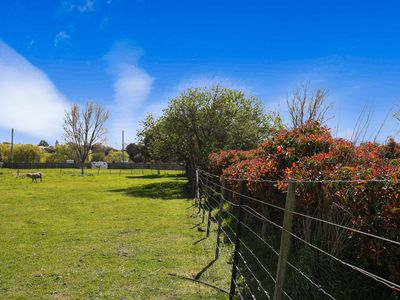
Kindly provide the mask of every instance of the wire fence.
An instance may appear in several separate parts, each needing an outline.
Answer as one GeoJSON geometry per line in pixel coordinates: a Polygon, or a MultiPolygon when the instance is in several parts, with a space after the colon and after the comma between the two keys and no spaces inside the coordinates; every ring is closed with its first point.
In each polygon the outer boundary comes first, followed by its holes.
{"type": "MultiPolygon", "coordinates": [[[[94,165],[91,163],[83,163],[85,164],[77,163],[56,162],[36,163],[18,163],[4,162],[0,164],[0,168],[23,169],[56,169],[60,168],[64,169],[73,168],[81,168],[82,166],[86,169],[94,168],[94,165]]],[[[126,170],[135,169],[144,169],[167,170],[184,170],[184,166],[174,163],[144,163],[122,162],[115,162],[111,163],[107,163],[106,166],[107,169],[128,169],[126,170]]]]}
{"type": "MultiPolygon", "coordinates": [[[[358,299],[399,299],[400,285],[397,277],[388,275],[373,264],[364,261],[351,252],[362,243],[372,243],[376,241],[383,244],[383,249],[393,250],[395,259],[400,260],[400,241],[371,231],[364,231],[351,225],[354,216],[334,202],[321,214],[299,212],[296,208],[296,189],[305,182],[287,181],[287,189],[283,192],[277,190],[268,202],[249,193],[247,181],[230,178],[222,178],[198,169],[196,175],[197,188],[195,202],[202,219],[202,223],[206,225],[205,236],[210,237],[210,231],[215,228],[216,236],[215,260],[219,259],[219,254],[226,243],[234,245],[229,293],[230,299],[358,299]]],[[[279,181],[262,181],[273,186],[279,181]]],[[[309,184],[322,183],[318,181],[308,181],[309,184]]],[[[345,185],[351,181],[340,181],[345,185]]],[[[397,268],[392,273],[400,272],[397,268]]],[[[397,185],[398,182],[390,182],[397,185]]]]}
{"type": "MultiPolygon", "coordinates": [[[[84,173],[87,175],[157,175],[173,173],[174,174],[179,173],[183,174],[185,170],[184,166],[171,163],[120,163],[108,163],[105,168],[88,163],[83,164],[84,173]]],[[[17,176],[23,175],[30,172],[42,172],[46,173],[46,170],[52,169],[53,170],[58,170],[60,174],[68,174],[79,173],[82,166],[78,163],[3,163],[0,169],[0,174],[13,174],[17,176]]]]}

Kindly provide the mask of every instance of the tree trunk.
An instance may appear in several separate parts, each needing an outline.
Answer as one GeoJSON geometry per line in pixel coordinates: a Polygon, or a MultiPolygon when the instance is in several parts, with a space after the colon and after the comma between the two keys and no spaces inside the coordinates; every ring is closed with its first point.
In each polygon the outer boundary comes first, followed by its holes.
{"type": "Polygon", "coordinates": [[[196,168],[195,164],[191,162],[187,162],[186,165],[186,175],[188,179],[189,183],[188,184],[188,189],[189,197],[193,198],[195,197],[196,185],[196,168]]]}
{"type": "Polygon", "coordinates": [[[84,162],[81,162],[81,175],[85,174],[84,173],[84,162]]]}

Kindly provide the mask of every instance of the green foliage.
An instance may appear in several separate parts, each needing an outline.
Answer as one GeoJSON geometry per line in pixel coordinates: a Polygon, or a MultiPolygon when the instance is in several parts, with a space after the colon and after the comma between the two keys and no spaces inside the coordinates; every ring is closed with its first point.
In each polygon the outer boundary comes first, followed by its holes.
{"type": "Polygon", "coordinates": [[[8,162],[9,161],[10,149],[10,144],[2,143],[4,144],[0,144],[0,161],[4,162],[8,162]]]}
{"type": "Polygon", "coordinates": [[[96,152],[91,154],[91,160],[92,162],[105,161],[105,157],[106,157],[105,153],[101,152],[96,152]]]}
{"type": "Polygon", "coordinates": [[[76,161],[75,151],[74,153],[72,146],[68,144],[59,144],[54,147],[54,152],[50,154],[47,158],[47,162],[65,162],[68,160],[72,160],[76,161]]]}
{"type": "Polygon", "coordinates": [[[170,101],[168,108],[164,110],[163,114],[158,120],[151,116],[144,121],[144,129],[138,134],[146,149],[144,155],[148,158],[155,160],[165,160],[185,162],[190,165],[206,166],[209,153],[215,150],[228,149],[249,149],[254,147],[268,136],[269,128],[282,127],[280,118],[272,112],[266,113],[260,101],[253,97],[246,97],[243,92],[218,86],[210,88],[200,89],[189,89],[170,101]]]}
{"type": "Polygon", "coordinates": [[[137,163],[144,162],[143,152],[144,150],[144,146],[139,144],[131,143],[126,148],[126,152],[128,153],[129,157],[130,160],[137,163]]]}
{"type": "Polygon", "coordinates": [[[110,163],[115,162],[122,162],[122,151],[112,150],[107,154],[109,155],[105,156],[105,161],[110,163]]]}
{"type": "MultiPolygon", "coordinates": [[[[39,147],[35,145],[29,144],[14,144],[14,163],[28,163],[41,162],[45,162],[45,152],[39,147]]],[[[11,160],[11,144],[0,144],[0,154],[2,161],[7,162],[11,160]]]]}
{"type": "MultiPolygon", "coordinates": [[[[384,145],[368,142],[357,146],[346,140],[333,137],[329,129],[316,122],[309,122],[290,130],[282,130],[277,132],[257,148],[249,151],[221,151],[210,154],[209,170],[215,174],[224,177],[246,180],[249,196],[261,202],[251,201],[247,204],[262,215],[269,215],[269,219],[278,224],[282,224],[282,214],[268,212],[269,205],[260,205],[260,202],[276,205],[284,202],[284,194],[287,188],[287,180],[293,178],[300,182],[296,189],[296,211],[313,217],[384,237],[396,241],[400,239],[400,209],[399,202],[400,188],[398,181],[400,174],[399,154],[400,145],[391,139],[384,145]],[[278,181],[273,185],[269,180],[278,181]],[[312,183],[308,181],[320,181],[312,183]]],[[[356,235],[351,231],[338,231],[336,227],[326,225],[319,222],[306,222],[302,219],[294,218],[292,231],[314,245],[335,256],[355,264],[370,272],[394,282],[400,282],[400,248],[396,245],[361,235],[356,235]]],[[[364,299],[367,295],[374,299],[390,299],[391,292],[375,282],[370,282],[363,279],[362,293],[358,290],[349,290],[355,283],[341,274],[346,271],[335,265],[329,267],[336,278],[321,276],[321,265],[325,265],[326,256],[311,251],[307,245],[294,241],[296,252],[293,260],[299,262],[299,268],[308,271],[312,278],[321,278],[321,284],[328,286],[335,280],[336,299],[364,299]],[[344,289],[349,296],[340,294],[344,289]]],[[[294,298],[302,298],[300,293],[307,294],[310,287],[299,282],[299,275],[294,272],[291,280],[299,284],[294,286],[294,291],[301,292],[294,298]]],[[[239,189],[239,180],[227,180],[227,186],[232,189],[239,189]]],[[[356,273],[350,278],[359,278],[356,273]]]]}

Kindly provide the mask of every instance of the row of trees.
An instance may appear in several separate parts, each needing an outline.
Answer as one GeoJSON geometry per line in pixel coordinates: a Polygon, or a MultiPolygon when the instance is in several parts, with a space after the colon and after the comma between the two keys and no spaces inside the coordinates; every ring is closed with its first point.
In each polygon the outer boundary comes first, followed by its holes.
{"type": "MultiPolygon", "coordinates": [[[[79,161],[73,147],[69,144],[59,144],[56,146],[43,147],[31,144],[14,144],[14,157],[13,161],[16,163],[43,163],[47,162],[52,163],[60,163],[69,160],[79,161]]],[[[84,162],[98,161],[115,162],[120,162],[122,158],[122,151],[113,148],[98,144],[95,144],[84,162]]],[[[0,162],[11,162],[11,145],[8,143],[0,144],[0,162]]]]}

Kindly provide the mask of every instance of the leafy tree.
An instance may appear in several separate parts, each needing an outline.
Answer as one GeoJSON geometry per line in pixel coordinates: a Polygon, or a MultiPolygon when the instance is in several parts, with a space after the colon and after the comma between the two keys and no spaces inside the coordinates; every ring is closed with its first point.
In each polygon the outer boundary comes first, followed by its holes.
{"type": "Polygon", "coordinates": [[[92,162],[105,161],[105,157],[106,157],[105,153],[101,152],[94,152],[96,153],[92,153],[91,158],[91,160],[92,162]]]}
{"type": "MultiPolygon", "coordinates": [[[[268,136],[271,128],[282,127],[281,118],[272,112],[266,113],[260,101],[253,97],[246,97],[243,92],[222,87],[218,85],[210,88],[185,90],[182,94],[171,100],[159,119],[149,116],[143,123],[143,129],[139,134],[140,141],[146,148],[145,156],[154,160],[165,160],[182,162],[186,164],[188,177],[192,184],[194,178],[194,171],[196,167],[207,168],[208,156],[212,151],[226,149],[249,149],[253,148],[268,136]]],[[[191,185],[191,191],[193,191],[193,184],[191,185]]]]}
{"type": "Polygon", "coordinates": [[[14,145],[14,162],[19,163],[30,163],[41,162],[45,160],[45,152],[38,146],[30,144],[18,144],[14,145]]]}
{"type": "Polygon", "coordinates": [[[47,141],[45,140],[40,140],[39,144],[37,145],[40,146],[45,147],[49,147],[49,145],[47,141]]]}
{"type": "Polygon", "coordinates": [[[72,105],[70,110],[66,111],[64,123],[64,140],[71,145],[74,151],[76,156],[81,164],[81,172],[84,173],[84,163],[88,157],[93,145],[102,141],[106,131],[104,126],[109,116],[108,112],[104,110],[104,108],[98,104],[88,102],[84,108],[80,109],[79,105],[75,104],[72,105]]]}
{"type": "MultiPolygon", "coordinates": [[[[47,151],[36,145],[30,144],[14,144],[14,157],[13,161],[16,163],[27,163],[44,162],[46,161],[47,151]]],[[[10,149],[10,143],[4,143],[0,145],[0,156],[2,161],[11,161],[10,154],[11,156],[10,149]]]]}
{"type": "Polygon", "coordinates": [[[76,161],[77,159],[75,155],[75,153],[72,146],[68,144],[59,144],[54,147],[54,152],[50,154],[47,158],[48,163],[49,162],[65,162],[68,160],[72,160],[76,161]]]}
{"type": "Polygon", "coordinates": [[[144,158],[142,152],[144,147],[140,144],[130,143],[132,144],[128,144],[126,148],[126,152],[128,153],[129,157],[130,160],[137,163],[144,162],[144,158]]]}
{"type": "Polygon", "coordinates": [[[105,158],[105,161],[111,163],[118,162],[122,162],[122,151],[115,150],[111,150],[105,158]]]}

